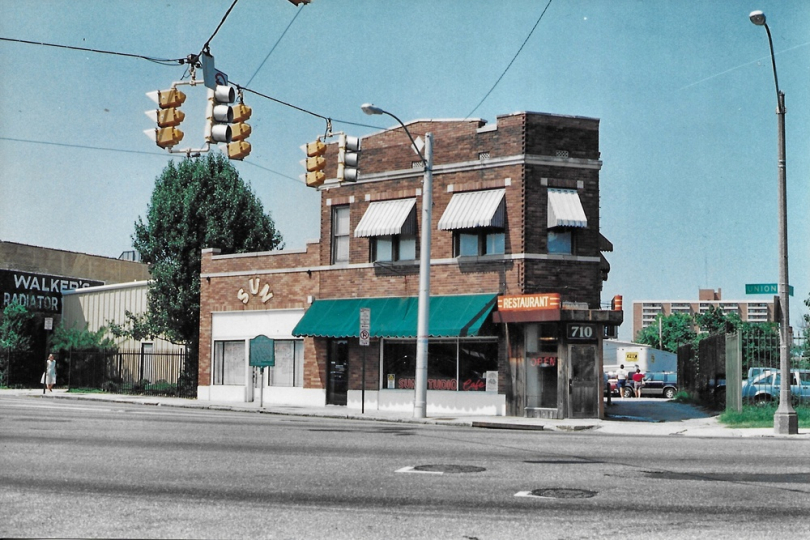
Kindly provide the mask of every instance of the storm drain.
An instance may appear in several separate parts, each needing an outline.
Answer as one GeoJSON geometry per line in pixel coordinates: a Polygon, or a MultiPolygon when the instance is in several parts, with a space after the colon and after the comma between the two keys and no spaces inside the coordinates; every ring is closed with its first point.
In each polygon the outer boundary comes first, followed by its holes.
{"type": "Polygon", "coordinates": [[[434,465],[423,465],[411,467],[405,467],[396,471],[399,473],[415,473],[438,474],[449,474],[472,473],[482,472],[486,470],[485,468],[476,466],[466,465],[459,465],[438,464],[434,465]]]}
{"type": "Polygon", "coordinates": [[[530,491],[519,492],[514,496],[521,497],[530,497],[556,499],[580,499],[591,498],[597,495],[597,492],[587,490],[566,488],[543,488],[530,491]]]}

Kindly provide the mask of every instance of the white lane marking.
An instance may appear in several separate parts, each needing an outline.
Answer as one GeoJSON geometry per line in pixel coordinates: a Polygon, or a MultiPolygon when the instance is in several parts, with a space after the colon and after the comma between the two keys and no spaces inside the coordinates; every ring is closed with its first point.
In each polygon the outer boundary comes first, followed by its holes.
{"type": "Polygon", "coordinates": [[[428,474],[433,474],[440,475],[445,474],[441,471],[424,471],[416,470],[413,466],[408,466],[395,471],[397,473],[405,473],[428,474]]]}

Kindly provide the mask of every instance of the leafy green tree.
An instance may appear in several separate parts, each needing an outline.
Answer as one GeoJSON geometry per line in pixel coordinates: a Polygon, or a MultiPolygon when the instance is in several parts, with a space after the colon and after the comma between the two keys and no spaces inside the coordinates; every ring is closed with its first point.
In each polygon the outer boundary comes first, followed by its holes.
{"type": "Polygon", "coordinates": [[[0,325],[0,386],[6,386],[8,381],[11,352],[26,352],[31,350],[32,323],[35,315],[24,306],[16,302],[9,304],[4,308],[0,325]]]}
{"type": "Polygon", "coordinates": [[[694,321],[690,315],[681,313],[677,313],[666,316],[659,315],[656,319],[654,323],[638,332],[635,339],[636,343],[646,344],[659,349],[659,341],[663,349],[670,352],[677,353],[678,346],[694,343],[697,337],[696,333],[693,329],[694,321]],[[661,324],[661,335],[659,340],[659,319],[661,324]]]}
{"type": "Polygon", "coordinates": [[[706,332],[710,335],[720,333],[730,333],[736,331],[744,324],[739,314],[735,312],[727,312],[718,306],[712,304],[705,312],[695,314],[694,318],[701,331],[706,332]]]}
{"type": "Polygon", "coordinates": [[[10,350],[24,352],[29,351],[31,347],[31,326],[34,316],[24,305],[15,302],[9,304],[4,308],[2,318],[0,321],[0,349],[6,352],[10,350]]]}
{"type": "Polygon", "coordinates": [[[134,226],[133,245],[140,253],[143,261],[149,264],[151,277],[148,293],[148,312],[138,315],[128,314],[128,327],[114,327],[114,334],[146,337],[162,337],[176,343],[185,344],[189,349],[188,374],[195,373],[199,338],[201,249],[218,247],[223,254],[266,251],[283,247],[282,237],[276,230],[272,218],[264,212],[262,204],[226,158],[217,153],[194,159],[187,158],[178,164],[170,162],[157,179],[144,222],[140,216],[134,226]]]}
{"type": "Polygon", "coordinates": [[[97,350],[112,351],[117,349],[115,342],[110,338],[106,336],[108,329],[103,327],[94,332],[84,328],[66,328],[64,324],[60,324],[55,328],[51,341],[51,351],[57,353],[71,350],[76,351],[97,350]]]}
{"type": "MultiPolygon", "coordinates": [[[[810,369],[810,314],[805,313],[802,317],[802,321],[799,329],[801,338],[794,354],[795,357],[799,358],[799,363],[798,368],[805,369],[810,369]]],[[[804,302],[806,307],[810,308],[810,296],[804,302]]]]}

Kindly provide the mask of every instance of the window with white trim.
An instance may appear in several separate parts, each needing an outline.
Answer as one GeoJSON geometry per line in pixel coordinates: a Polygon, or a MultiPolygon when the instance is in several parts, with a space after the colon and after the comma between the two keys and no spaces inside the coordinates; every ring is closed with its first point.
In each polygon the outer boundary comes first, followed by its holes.
{"type": "Polygon", "coordinates": [[[245,385],[245,344],[244,340],[235,340],[233,341],[215,341],[212,368],[212,385],[245,385]]]}
{"type": "Polygon", "coordinates": [[[462,230],[454,231],[454,256],[478,256],[494,254],[503,254],[505,251],[505,234],[503,229],[491,228],[493,229],[482,229],[462,230]]]}
{"type": "Polygon", "coordinates": [[[412,260],[416,260],[416,239],[415,235],[390,235],[386,236],[372,237],[370,244],[371,253],[370,257],[372,262],[386,262],[412,260]]]}
{"type": "Polygon", "coordinates": [[[349,205],[334,207],[332,211],[332,264],[343,263],[349,262],[350,217],[349,205]]]}
{"type": "Polygon", "coordinates": [[[269,386],[285,387],[303,387],[303,351],[304,347],[303,340],[274,340],[275,362],[275,366],[269,368],[268,383],[269,386]]]}

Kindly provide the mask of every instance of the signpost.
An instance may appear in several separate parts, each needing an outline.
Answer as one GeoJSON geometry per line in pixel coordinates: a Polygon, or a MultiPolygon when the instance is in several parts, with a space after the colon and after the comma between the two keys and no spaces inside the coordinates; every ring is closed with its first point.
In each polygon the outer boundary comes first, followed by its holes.
{"type": "Polygon", "coordinates": [[[359,323],[360,321],[359,345],[363,347],[362,374],[361,402],[361,414],[364,414],[366,377],[366,348],[370,343],[370,318],[371,320],[370,308],[360,308],[359,323]]]}
{"type": "Polygon", "coordinates": [[[262,335],[260,335],[250,340],[249,347],[249,365],[259,369],[260,407],[263,408],[264,367],[274,367],[275,363],[275,345],[274,340],[262,335]]]}
{"type": "MultiPolygon", "coordinates": [[[[771,294],[775,295],[778,294],[778,284],[773,283],[771,284],[745,284],[745,294],[771,294]]],[[[794,295],[794,288],[791,286],[789,286],[789,295],[792,296],[794,295]]]]}

